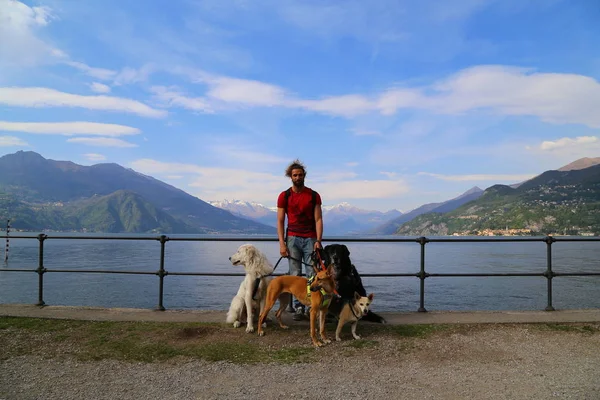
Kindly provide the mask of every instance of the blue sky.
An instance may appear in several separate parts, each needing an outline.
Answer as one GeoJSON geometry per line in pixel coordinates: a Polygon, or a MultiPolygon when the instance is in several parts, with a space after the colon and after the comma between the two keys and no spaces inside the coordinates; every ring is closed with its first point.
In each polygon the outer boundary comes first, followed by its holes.
{"type": "Polygon", "coordinates": [[[167,182],[204,200],[243,199],[273,206],[280,191],[290,186],[283,169],[297,157],[307,165],[307,185],[320,192],[326,205],[347,202],[358,207],[384,211],[395,208],[406,212],[425,203],[448,200],[476,185],[484,189],[496,183],[516,183],[579,158],[600,156],[600,4],[597,0],[313,1],[269,0],[244,1],[144,0],[30,1],[0,0],[0,155],[31,149],[48,158],[89,165],[101,162],[115,162],[167,182]]]}

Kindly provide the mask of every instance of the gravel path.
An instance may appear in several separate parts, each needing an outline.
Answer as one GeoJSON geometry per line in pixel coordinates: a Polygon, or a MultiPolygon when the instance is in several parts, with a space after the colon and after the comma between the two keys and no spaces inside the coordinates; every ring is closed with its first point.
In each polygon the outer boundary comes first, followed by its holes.
{"type": "Polygon", "coordinates": [[[488,325],[469,332],[434,336],[423,339],[397,339],[374,335],[368,340],[376,345],[353,349],[334,342],[321,350],[316,362],[293,364],[266,364],[244,365],[196,360],[176,360],[160,363],[128,363],[108,360],[92,362],[82,362],[69,357],[45,358],[36,355],[12,357],[0,362],[0,399],[280,399],[284,398],[301,399],[510,399],[600,399],[600,325],[595,324],[595,332],[584,332],[544,330],[527,325],[488,325]]]}

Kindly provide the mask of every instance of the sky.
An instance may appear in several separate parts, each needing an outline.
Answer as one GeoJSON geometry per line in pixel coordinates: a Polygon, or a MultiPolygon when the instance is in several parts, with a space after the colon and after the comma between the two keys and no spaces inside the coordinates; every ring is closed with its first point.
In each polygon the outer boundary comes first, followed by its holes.
{"type": "Polygon", "coordinates": [[[50,0],[30,1],[0,0],[0,155],[28,149],[53,160],[69,160],[79,164],[115,163],[169,183],[205,201],[238,199],[273,207],[280,192],[291,186],[283,171],[297,157],[307,166],[306,185],[320,192],[325,206],[345,202],[362,209],[409,211],[423,204],[448,200],[476,186],[484,189],[495,184],[514,184],[583,157],[600,157],[600,0],[351,0],[168,0],[50,0]]]}

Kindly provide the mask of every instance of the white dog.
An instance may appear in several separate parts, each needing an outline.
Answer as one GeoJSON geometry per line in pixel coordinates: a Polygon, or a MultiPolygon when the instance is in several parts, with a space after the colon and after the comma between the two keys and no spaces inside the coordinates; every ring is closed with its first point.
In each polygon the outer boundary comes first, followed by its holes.
{"type": "Polygon", "coordinates": [[[244,279],[240,285],[237,294],[232,300],[227,316],[226,323],[232,323],[235,328],[239,327],[245,311],[247,318],[247,322],[246,333],[254,332],[253,317],[259,315],[264,306],[266,290],[269,283],[273,277],[269,275],[273,272],[274,267],[268,260],[265,255],[254,246],[250,244],[244,244],[239,247],[236,253],[228,258],[234,266],[243,265],[246,274],[244,279]],[[255,300],[252,299],[255,283],[257,278],[261,278],[259,282],[259,286],[256,292],[255,300]]]}

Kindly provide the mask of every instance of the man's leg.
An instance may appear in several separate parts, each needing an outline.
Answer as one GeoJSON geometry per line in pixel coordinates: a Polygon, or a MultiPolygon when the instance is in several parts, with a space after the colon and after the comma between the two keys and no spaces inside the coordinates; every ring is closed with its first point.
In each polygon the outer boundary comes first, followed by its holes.
{"type": "MultiPolygon", "coordinates": [[[[311,256],[314,250],[314,245],[317,239],[309,238],[302,238],[302,249],[304,266],[305,272],[307,279],[308,279],[314,275],[314,271],[312,265],[312,261],[311,256]]],[[[306,307],[306,315],[308,316],[310,312],[310,307],[306,307]]]]}
{"type": "MultiPolygon", "coordinates": [[[[300,238],[293,236],[288,236],[287,241],[287,245],[290,257],[289,260],[289,275],[301,276],[302,272],[302,253],[301,249],[298,245],[300,238]]],[[[291,297],[293,304],[294,311],[301,316],[305,307],[297,300],[292,295],[291,297]]],[[[294,319],[297,319],[295,314],[294,319]]]]}

